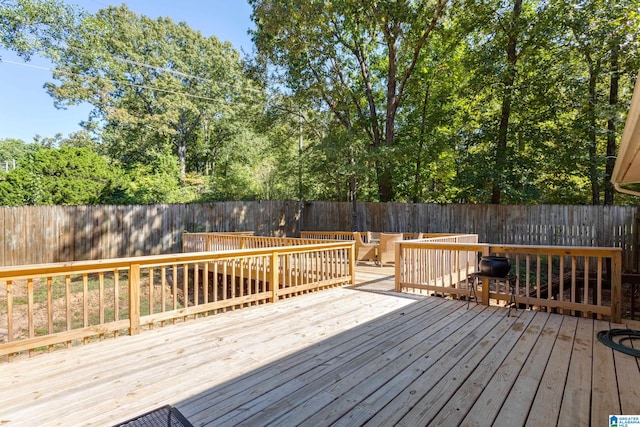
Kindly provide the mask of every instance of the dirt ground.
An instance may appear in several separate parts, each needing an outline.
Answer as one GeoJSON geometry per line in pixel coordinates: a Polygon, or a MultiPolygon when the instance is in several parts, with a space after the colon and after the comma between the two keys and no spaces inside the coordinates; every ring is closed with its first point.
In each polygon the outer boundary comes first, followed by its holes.
{"type": "MultiPolygon", "coordinates": [[[[18,339],[28,337],[29,326],[28,321],[27,286],[22,283],[15,283],[12,287],[13,301],[13,338],[18,339]]],[[[36,335],[44,335],[48,333],[49,317],[49,311],[47,302],[35,302],[33,308],[33,327],[36,335]]],[[[52,307],[51,311],[54,327],[57,331],[66,329],[67,307],[66,296],[52,299],[52,307]]],[[[85,298],[83,292],[71,292],[69,302],[71,315],[74,324],[83,322],[85,298]]],[[[0,342],[6,342],[8,338],[7,299],[7,286],[0,286],[0,342]]],[[[89,309],[89,318],[99,316],[98,310],[100,295],[99,290],[91,290],[87,292],[86,302],[89,309]]],[[[114,303],[114,296],[113,289],[109,292],[105,292],[103,298],[105,310],[113,313],[114,303]]],[[[119,294],[120,298],[119,309],[122,313],[126,308],[126,303],[121,300],[127,296],[127,286],[126,281],[119,286],[119,294]]],[[[141,294],[148,295],[149,289],[148,281],[141,283],[141,294]]],[[[172,290],[170,286],[166,286],[166,299],[172,300],[172,290]]],[[[47,285],[42,281],[34,280],[34,288],[47,285]]],[[[156,287],[154,292],[160,294],[160,290],[156,287]]]]}

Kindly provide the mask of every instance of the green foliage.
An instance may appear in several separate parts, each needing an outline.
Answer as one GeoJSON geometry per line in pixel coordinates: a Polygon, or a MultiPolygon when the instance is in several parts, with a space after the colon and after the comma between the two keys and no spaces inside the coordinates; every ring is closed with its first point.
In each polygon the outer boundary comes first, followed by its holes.
{"type": "MultiPolygon", "coordinates": [[[[252,0],[257,55],[248,63],[229,45],[167,18],[153,19],[135,14],[124,6],[106,8],[91,16],[54,0],[0,0],[0,44],[26,57],[35,53],[51,58],[57,68],[47,89],[60,107],[88,101],[94,108],[84,131],[65,138],[61,134],[36,138],[36,144],[0,139],[0,161],[11,160],[0,172],[0,203],[9,205],[55,203],[166,203],[234,199],[305,199],[433,202],[586,204],[607,201],[609,171],[624,117],[640,63],[638,0],[563,0],[549,3],[538,0],[479,0],[406,2],[349,0],[328,2],[252,0]]],[[[617,203],[634,203],[629,197],[616,195],[617,203]]]]}
{"type": "MultiPolygon", "coordinates": [[[[320,105],[331,111],[337,123],[341,124],[351,136],[351,140],[368,140],[371,154],[368,158],[370,169],[374,170],[378,196],[384,201],[392,200],[396,196],[391,170],[398,165],[396,158],[384,158],[379,155],[382,147],[393,148],[395,144],[396,116],[403,102],[404,91],[413,74],[417,61],[448,1],[424,2],[366,2],[358,0],[345,0],[330,2],[251,0],[256,29],[252,34],[262,60],[273,65],[280,74],[280,83],[286,85],[301,99],[306,99],[308,105],[320,105]]],[[[352,176],[350,185],[353,196],[356,191],[352,176]]]]}
{"type": "Polygon", "coordinates": [[[32,55],[37,54],[52,58],[56,58],[65,40],[83,14],[73,7],[57,0],[1,0],[0,5],[0,46],[14,51],[19,55],[28,60],[32,55]]]}
{"type": "Polygon", "coordinates": [[[24,141],[16,139],[0,139],[0,170],[7,172],[8,170],[12,168],[23,159],[28,156],[31,152],[35,151],[40,147],[36,144],[25,144],[24,141]]]}
{"type": "Polygon", "coordinates": [[[160,157],[152,164],[138,164],[129,169],[127,173],[128,182],[124,190],[124,197],[119,201],[122,203],[151,204],[160,203],[179,203],[184,202],[186,198],[182,192],[179,179],[179,165],[174,156],[166,155],[160,157]]]}
{"type": "Polygon", "coordinates": [[[104,138],[108,153],[126,167],[153,161],[154,153],[171,150],[180,163],[179,175],[181,180],[185,180],[188,164],[192,171],[201,169],[215,161],[216,150],[227,142],[241,126],[244,116],[258,105],[261,94],[243,74],[239,54],[227,43],[221,43],[216,37],[206,37],[182,23],[176,23],[168,18],[153,19],[135,14],[124,6],[101,9],[96,15],[87,17],[67,41],[67,47],[57,64],[55,76],[61,83],[48,85],[48,90],[62,106],[86,101],[95,107],[94,116],[106,122],[104,138]]]}
{"type": "Polygon", "coordinates": [[[119,186],[121,181],[121,176],[118,170],[110,166],[105,158],[86,148],[65,147],[58,149],[42,148],[30,153],[19,162],[19,167],[5,174],[0,175],[0,205],[44,205],[49,204],[66,205],[99,204],[119,186]]]}

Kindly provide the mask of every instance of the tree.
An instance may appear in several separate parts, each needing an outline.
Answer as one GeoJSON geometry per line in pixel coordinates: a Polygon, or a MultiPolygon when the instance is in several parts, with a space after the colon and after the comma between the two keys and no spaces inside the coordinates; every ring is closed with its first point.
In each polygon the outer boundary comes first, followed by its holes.
{"type": "Polygon", "coordinates": [[[468,33],[452,23],[450,15],[446,26],[432,36],[428,47],[419,58],[413,77],[407,85],[403,107],[397,117],[398,129],[397,133],[399,165],[394,171],[397,189],[397,200],[410,200],[415,203],[428,202],[436,202],[445,203],[456,199],[458,189],[455,182],[457,154],[455,148],[459,141],[458,130],[463,127],[462,115],[458,113],[464,109],[466,96],[463,92],[457,93],[460,86],[464,84],[468,74],[462,66],[462,55],[465,51],[461,42],[468,33]]]}
{"type": "Polygon", "coordinates": [[[48,85],[48,90],[57,100],[58,105],[67,105],[85,101],[94,106],[93,118],[106,121],[104,138],[108,142],[110,155],[130,165],[151,162],[169,145],[179,160],[181,182],[186,178],[189,150],[203,140],[210,140],[217,127],[213,125],[255,100],[257,90],[243,75],[239,54],[227,43],[222,43],[215,37],[204,37],[183,23],[175,23],[169,18],[152,19],[136,15],[124,6],[101,9],[96,15],[87,17],[66,42],[66,48],[57,63],[54,75],[61,83],[48,85]]]}
{"type": "Polygon", "coordinates": [[[613,204],[613,186],[609,183],[615,160],[616,140],[619,135],[616,118],[626,110],[626,106],[619,96],[620,79],[626,74],[636,76],[638,63],[631,58],[637,55],[637,43],[634,39],[640,26],[637,0],[623,0],[613,3],[600,0],[567,0],[556,3],[560,41],[568,48],[567,58],[574,56],[576,62],[581,65],[581,73],[572,76],[583,95],[576,98],[580,100],[580,109],[581,119],[576,125],[577,136],[585,141],[586,150],[588,154],[588,178],[590,183],[592,204],[599,204],[604,189],[604,204],[613,204]]]}
{"type": "Polygon", "coordinates": [[[180,186],[179,175],[180,166],[176,157],[169,152],[163,154],[159,154],[152,163],[134,164],[127,170],[126,174],[127,182],[122,186],[122,191],[114,195],[117,203],[127,204],[181,203],[194,199],[188,195],[188,189],[180,186]]]}
{"type": "Polygon", "coordinates": [[[10,139],[0,139],[0,170],[8,171],[8,169],[13,168],[23,159],[38,148],[37,144],[27,144],[23,141],[18,139],[8,138],[10,139]]]}
{"type": "Polygon", "coordinates": [[[464,102],[460,102],[460,112],[465,115],[460,127],[458,185],[463,189],[462,194],[473,201],[500,203],[521,203],[535,196],[536,191],[532,177],[535,170],[534,162],[536,151],[544,137],[530,118],[534,113],[541,120],[545,120],[544,116],[534,111],[540,106],[545,112],[544,104],[538,104],[536,89],[548,83],[547,77],[538,70],[540,64],[549,61],[544,51],[553,47],[546,45],[549,15],[546,4],[533,0],[513,0],[508,2],[496,1],[471,1],[452,18],[462,34],[463,44],[462,62],[467,78],[459,85],[464,102]]]}
{"type": "Polygon", "coordinates": [[[117,169],[108,164],[107,160],[87,148],[64,147],[59,149],[53,148],[40,148],[31,152],[19,162],[19,166],[7,173],[0,176],[0,205],[45,205],[49,204],[67,205],[95,204],[104,202],[112,193],[116,192],[121,184],[121,172],[117,169]]]}
{"type": "Polygon", "coordinates": [[[57,0],[0,0],[0,46],[14,51],[22,57],[28,60],[32,55],[37,54],[51,58],[56,58],[59,52],[63,47],[65,39],[74,28],[79,19],[83,17],[83,12],[79,11],[74,7],[57,0]]]}
{"type": "Polygon", "coordinates": [[[382,155],[395,147],[396,117],[402,103],[405,89],[413,74],[415,66],[431,35],[435,31],[448,0],[406,2],[384,1],[374,3],[362,0],[345,0],[330,2],[312,2],[301,0],[250,0],[256,25],[253,37],[259,53],[265,61],[276,66],[283,74],[283,83],[295,93],[304,95],[318,106],[331,110],[336,118],[354,138],[367,137],[375,171],[379,200],[392,201],[395,196],[392,172],[394,162],[382,155]]]}

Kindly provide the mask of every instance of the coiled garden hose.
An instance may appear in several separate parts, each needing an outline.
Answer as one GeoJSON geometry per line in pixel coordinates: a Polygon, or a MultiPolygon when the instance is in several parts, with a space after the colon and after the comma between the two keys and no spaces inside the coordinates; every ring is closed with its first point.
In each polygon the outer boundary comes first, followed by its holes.
{"type": "Polygon", "coordinates": [[[640,357],[640,349],[630,347],[621,343],[637,339],[640,339],[640,331],[628,329],[613,329],[609,330],[604,330],[597,333],[597,337],[600,342],[616,350],[635,357],[640,357]],[[615,337],[621,337],[616,342],[615,337]]]}

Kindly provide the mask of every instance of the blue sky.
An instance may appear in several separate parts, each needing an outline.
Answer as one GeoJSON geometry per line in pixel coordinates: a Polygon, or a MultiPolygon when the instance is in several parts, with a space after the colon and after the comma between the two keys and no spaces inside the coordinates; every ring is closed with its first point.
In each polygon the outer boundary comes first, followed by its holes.
{"type": "MultiPolygon", "coordinates": [[[[10,52],[0,49],[0,125],[0,138],[18,138],[31,143],[35,135],[52,138],[57,132],[65,136],[81,129],[79,122],[86,119],[91,108],[87,105],[72,106],[64,110],[55,109],[52,99],[43,88],[44,83],[52,80],[49,63],[41,58],[33,57],[30,62],[25,62],[10,52]],[[11,62],[16,62],[22,65],[16,65],[11,62]]],[[[247,31],[253,26],[250,17],[251,9],[246,0],[129,0],[123,3],[136,13],[152,17],[167,16],[178,22],[183,21],[206,36],[215,36],[221,40],[231,42],[235,48],[250,53],[253,47],[247,31]]],[[[110,2],[106,0],[68,0],[67,4],[75,4],[92,13],[110,4],[119,5],[123,2],[110,2]]]]}

